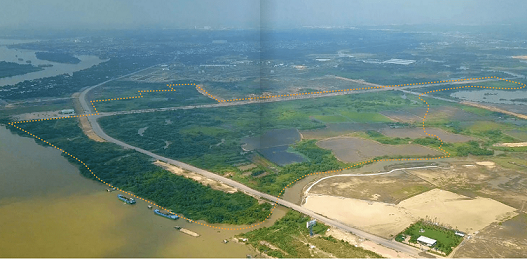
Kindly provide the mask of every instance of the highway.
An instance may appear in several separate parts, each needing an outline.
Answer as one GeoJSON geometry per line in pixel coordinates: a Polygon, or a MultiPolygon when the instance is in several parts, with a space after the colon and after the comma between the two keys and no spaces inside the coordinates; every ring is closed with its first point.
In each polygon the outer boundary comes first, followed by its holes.
{"type": "Polygon", "coordinates": [[[211,179],[224,183],[248,194],[268,200],[300,212],[328,225],[350,232],[358,236],[372,241],[386,247],[418,257],[418,253],[421,251],[413,247],[408,246],[401,243],[383,238],[346,225],[318,214],[312,211],[290,202],[265,193],[260,192],[228,178],[216,174],[193,166],[179,161],[161,156],[148,151],[128,144],[119,140],[113,138],[107,135],[96,121],[100,116],[95,115],[88,117],[95,133],[105,140],[129,149],[133,149],[139,152],[147,155],[153,158],[179,167],[189,171],[197,173],[211,179]]]}
{"type": "MultiPolygon", "coordinates": [[[[498,79],[483,79],[481,80],[470,80],[458,82],[438,83],[439,84],[420,85],[400,87],[387,87],[364,90],[359,90],[340,92],[317,94],[303,95],[283,97],[279,97],[266,99],[248,100],[242,101],[215,103],[211,104],[195,105],[173,107],[146,109],[124,111],[106,112],[100,112],[99,115],[104,116],[110,116],[126,114],[147,113],[189,109],[206,108],[211,108],[244,105],[265,103],[296,100],[318,98],[343,95],[367,93],[372,92],[396,90],[411,94],[419,95],[419,93],[409,91],[406,89],[411,89],[435,86],[444,85],[461,84],[465,84],[488,81],[498,81],[498,79]]],[[[453,100],[432,96],[425,95],[423,96],[453,102],[459,102],[453,100]]],[[[98,86],[89,87],[88,91],[98,86]]],[[[90,106],[86,111],[91,111],[90,106]]]]}
{"type": "MultiPolygon", "coordinates": [[[[179,161],[161,156],[140,148],[131,145],[111,137],[104,132],[96,120],[101,117],[118,114],[133,113],[138,111],[132,111],[128,112],[115,112],[98,115],[89,116],[87,117],[95,134],[107,141],[118,145],[128,149],[132,149],[156,159],[179,167],[189,171],[197,173],[211,179],[224,183],[248,194],[253,196],[262,198],[300,212],[328,225],[335,227],[376,243],[381,245],[413,256],[418,257],[421,250],[395,241],[386,239],[366,232],[331,219],[316,213],[291,202],[284,200],[268,194],[260,192],[230,179],[179,161]]],[[[90,104],[86,99],[88,92],[95,88],[108,82],[134,74],[142,71],[148,68],[142,70],[86,88],[79,94],[79,101],[85,113],[92,113],[92,108],[90,104]]],[[[254,101],[249,102],[231,103],[222,103],[206,105],[166,108],[162,109],[152,109],[144,110],[144,112],[151,112],[174,109],[186,109],[227,106],[254,103],[254,101]]],[[[272,100],[263,100],[267,102],[272,100]]]]}
{"type": "MultiPolygon", "coordinates": [[[[79,100],[84,111],[84,113],[91,113],[92,109],[90,104],[89,106],[89,102],[86,101],[86,94],[93,89],[109,82],[123,78],[134,74],[139,73],[148,69],[161,65],[162,64],[157,64],[131,73],[115,78],[113,78],[93,86],[87,87],[83,89],[81,89],[82,91],[78,97],[79,100]]],[[[75,98],[76,94],[73,94],[72,98],[75,98]]]]}

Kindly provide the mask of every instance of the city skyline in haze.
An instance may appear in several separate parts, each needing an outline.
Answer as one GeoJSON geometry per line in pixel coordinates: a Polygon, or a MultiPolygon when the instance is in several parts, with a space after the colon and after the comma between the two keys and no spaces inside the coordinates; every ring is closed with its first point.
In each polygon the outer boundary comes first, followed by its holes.
{"type": "Polygon", "coordinates": [[[415,25],[419,24],[446,25],[464,25],[527,24],[527,18],[523,13],[527,8],[527,1],[515,0],[502,1],[488,0],[435,0],[425,1],[415,0],[397,1],[375,0],[357,0],[353,1],[339,0],[324,1],[314,0],[295,0],[289,1],[267,0],[173,0],[140,1],[136,0],[96,0],[86,1],[44,0],[40,1],[20,0],[14,1],[0,0],[0,29],[124,29],[161,28],[176,29],[180,28],[209,27],[213,29],[224,28],[252,29],[259,28],[296,28],[308,26],[316,26],[345,27],[375,25],[415,25]]]}

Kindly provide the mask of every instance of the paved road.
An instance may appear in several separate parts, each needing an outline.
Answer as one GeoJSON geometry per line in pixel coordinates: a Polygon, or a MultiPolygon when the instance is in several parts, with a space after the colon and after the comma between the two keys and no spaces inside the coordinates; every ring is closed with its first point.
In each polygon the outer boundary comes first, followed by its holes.
{"type": "MultiPolygon", "coordinates": [[[[386,239],[349,226],[316,213],[312,211],[290,202],[265,193],[260,192],[230,179],[185,163],[158,155],[151,152],[131,145],[111,137],[104,132],[96,120],[102,115],[87,116],[95,134],[109,142],[112,142],[125,148],[132,149],[158,160],[177,166],[186,170],[200,174],[208,178],[213,179],[226,184],[253,196],[260,197],[300,212],[328,225],[335,227],[354,234],[358,236],[372,241],[386,247],[418,257],[420,250],[395,241],[386,239]]],[[[91,87],[86,88],[79,96],[79,100],[85,112],[91,113],[91,106],[85,98],[87,93],[91,90],[105,83],[118,79],[116,78],[91,87]]],[[[222,103],[220,104],[193,106],[186,106],[187,109],[198,107],[215,107],[220,106],[241,105],[234,103],[222,103]]],[[[186,107],[175,107],[169,109],[183,109],[186,107]]],[[[160,110],[158,109],[150,109],[151,112],[160,110]]],[[[120,77],[120,78],[134,74],[134,73],[120,77]]],[[[108,114],[117,114],[115,113],[105,113],[108,114]]],[[[252,103],[248,102],[243,104],[252,103]]]]}
{"type": "Polygon", "coordinates": [[[164,157],[143,149],[133,146],[109,136],[104,132],[96,121],[100,116],[94,115],[96,116],[89,116],[88,118],[93,127],[93,131],[102,138],[108,141],[129,149],[133,149],[139,152],[147,155],[155,159],[177,166],[186,170],[200,174],[206,177],[226,184],[254,196],[266,199],[297,211],[323,222],[328,225],[336,227],[389,248],[409,254],[417,257],[420,250],[403,244],[374,235],[346,225],[318,214],[312,211],[290,202],[276,197],[250,188],[240,183],[230,179],[176,160],[164,157]]]}
{"type": "MultiPolygon", "coordinates": [[[[496,81],[499,79],[487,79],[483,80],[477,80],[458,82],[441,83],[430,85],[420,85],[400,87],[389,87],[365,90],[341,92],[330,93],[310,95],[305,95],[285,97],[281,97],[266,99],[262,99],[246,101],[227,102],[210,104],[173,107],[146,109],[110,112],[100,112],[100,116],[111,116],[125,114],[147,113],[168,111],[177,110],[220,107],[244,105],[253,104],[275,102],[296,100],[303,99],[319,98],[342,95],[357,94],[382,91],[399,90],[411,94],[419,95],[420,93],[411,92],[406,90],[409,89],[420,88],[434,86],[458,84],[464,84],[488,81],[496,81]]],[[[458,102],[455,101],[438,97],[425,95],[425,96],[452,102],[458,102]]]]}
{"type": "MultiPolygon", "coordinates": [[[[112,81],[127,77],[128,76],[141,72],[156,66],[158,66],[161,64],[157,64],[131,73],[115,78],[110,79],[99,84],[82,89],[83,90],[78,97],[82,107],[84,111],[84,113],[90,113],[94,112],[92,109],[92,107],[86,99],[86,94],[93,89],[97,87],[112,81]]],[[[75,97],[75,94],[72,96],[75,97]]]]}

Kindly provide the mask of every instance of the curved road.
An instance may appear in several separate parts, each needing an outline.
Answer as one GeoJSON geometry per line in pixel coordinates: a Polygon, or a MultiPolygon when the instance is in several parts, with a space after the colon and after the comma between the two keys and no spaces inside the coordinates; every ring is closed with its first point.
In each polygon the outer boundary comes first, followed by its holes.
{"type": "MultiPolygon", "coordinates": [[[[230,179],[185,163],[158,155],[151,152],[131,145],[111,137],[104,132],[96,120],[102,115],[87,116],[95,134],[109,142],[114,143],[125,148],[132,149],[158,160],[177,166],[186,170],[200,174],[208,178],[216,180],[243,191],[248,194],[268,200],[300,212],[328,225],[335,227],[372,241],[381,245],[416,257],[420,257],[418,254],[421,250],[395,241],[386,239],[349,226],[321,215],[290,202],[265,193],[260,192],[230,179]]],[[[135,73],[131,73],[127,75],[117,78],[86,88],[79,96],[79,100],[85,113],[92,113],[91,107],[86,99],[86,94],[91,90],[101,85],[114,80],[128,76],[135,73]]],[[[135,72],[137,73],[146,69],[135,72]]]]}

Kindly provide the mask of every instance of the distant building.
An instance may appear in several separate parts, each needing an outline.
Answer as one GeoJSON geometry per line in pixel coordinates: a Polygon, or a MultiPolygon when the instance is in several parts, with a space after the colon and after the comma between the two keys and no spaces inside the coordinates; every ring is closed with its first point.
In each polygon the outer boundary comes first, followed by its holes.
{"type": "Polygon", "coordinates": [[[61,110],[60,113],[60,114],[69,115],[74,115],[75,113],[74,109],[63,109],[65,110],[61,110]]]}
{"type": "Polygon", "coordinates": [[[419,243],[429,246],[429,247],[435,245],[437,242],[437,240],[429,238],[424,236],[420,236],[417,240],[419,243]]]}

